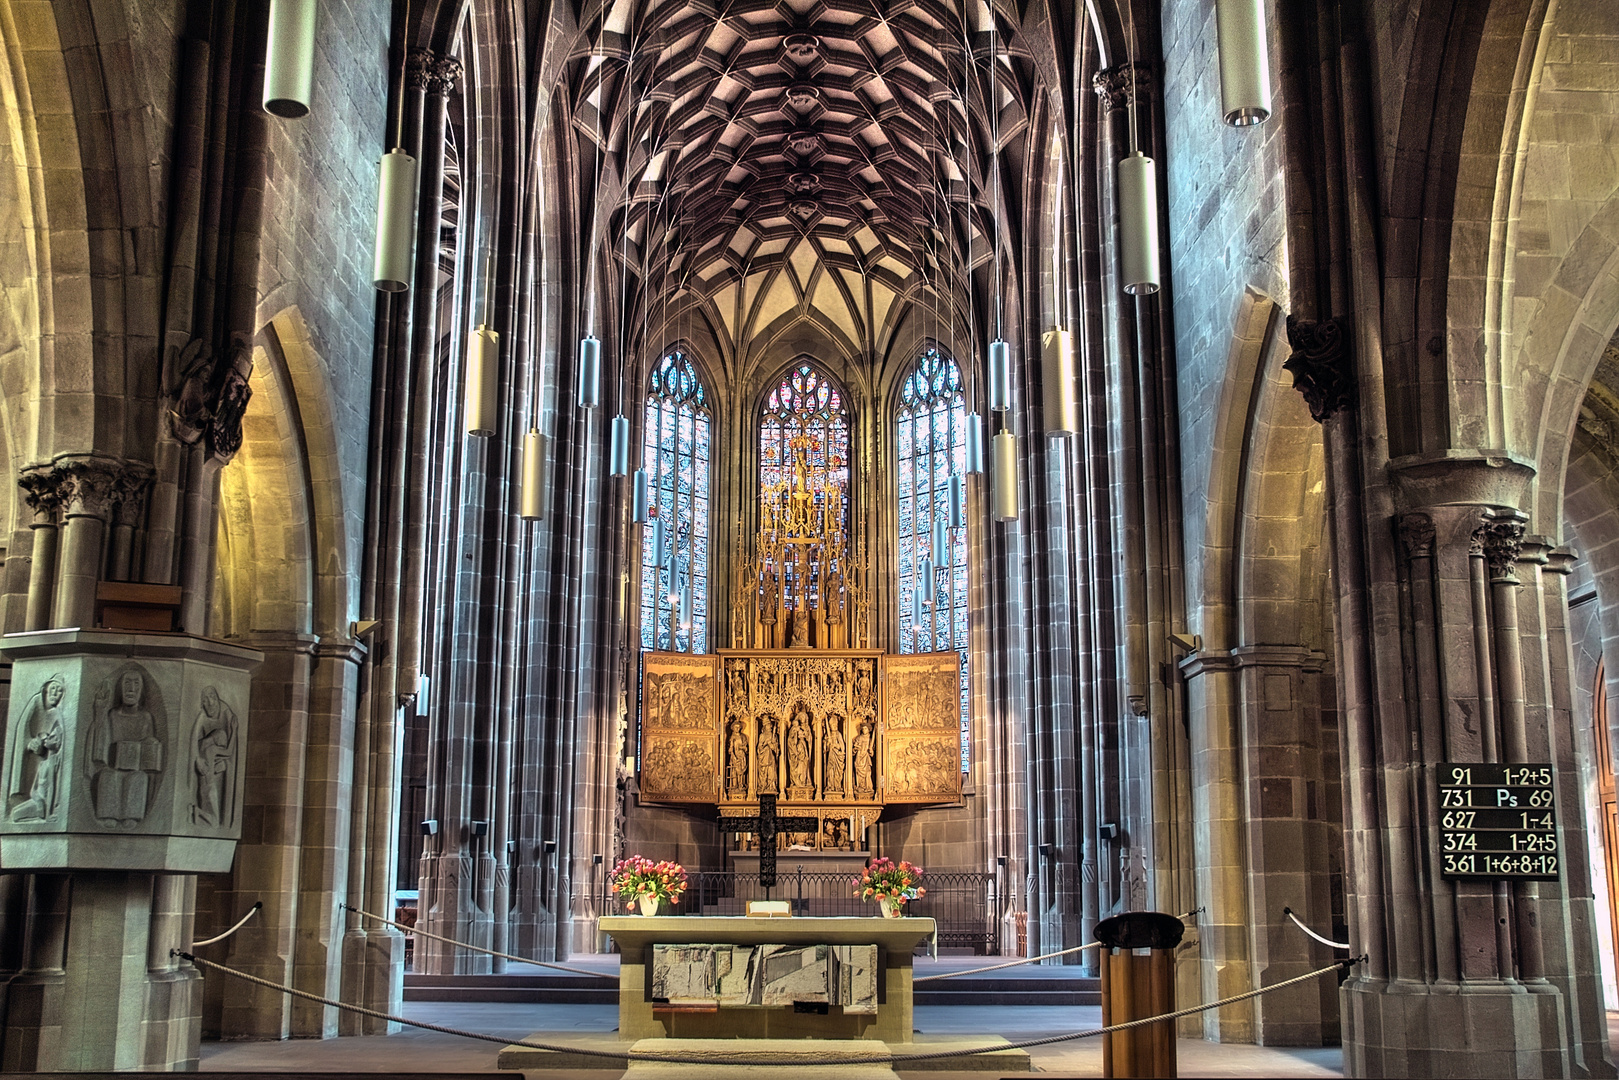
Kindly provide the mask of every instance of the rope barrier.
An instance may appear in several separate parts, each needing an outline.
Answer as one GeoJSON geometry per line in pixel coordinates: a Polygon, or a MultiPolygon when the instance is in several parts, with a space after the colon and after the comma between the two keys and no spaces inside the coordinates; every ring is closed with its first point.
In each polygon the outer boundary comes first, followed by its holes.
{"type": "Polygon", "coordinates": [[[953,972],[940,973],[913,978],[913,982],[918,983],[994,971],[1038,962],[1045,959],[1058,957],[1100,947],[1100,941],[1030,958],[1021,958],[1005,963],[953,972]]]}
{"type": "Polygon", "coordinates": [[[497,1044],[620,1061],[645,1061],[672,1064],[802,1066],[880,1064],[899,1065],[904,1062],[961,1058],[1016,1049],[1025,1049],[1094,1037],[1159,1022],[1167,1022],[1268,994],[1365,961],[1366,957],[1348,958],[1279,983],[1179,1011],[1079,1032],[980,1047],[916,1054],[893,1054],[865,1057],[800,1057],[765,1059],[747,1057],[727,1058],[689,1058],[667,1055],[596,1050],[590,1048],[509,1038],[419,1021],[324,997],[255,976],[179,950],[170,953],[199,966],[316,1003],[399,1024],[497,1044]]]}
{"type": "MultiPolygon", "coordinates": [[[[340,908],[414,934],[512,961],[597,977],[612,979],[619,977],[605,972],[531,959],[485,948],[435,934],[385,918],[343,903],[340,908]]],[[[1100,941],[1028,958],[1022,958],[999,964],[953,972],[938,973],[914,978],[914,982],[926,982],[989,972],[1035,963],[1100,947],[1100,941]]],[[[1178,916],[1184,921],[1202,910],[1197,908],[1178,916]]],[[[221,939],[215,938],[194,945],[205,945],[221,939]]],[[[221,937],[235,932],[239,925],[221,937]]]]}
{"type": "Polygon", "coordinates": [[[223,933],[211,938],[191,943],[193,948],[215,944],[228,938],[233,935],[245,925],[263,906],[263,901],[256,901],[242,918],[234,925],[223,933]]]}
{"type": "Polygon", "coordinates": [[[1300,920],[1289,907],[1284,907],[1283,912],[1300,929],[1310,937],[1320,943],[1335,949],[1347,951],[1351,948],[1350,944],[1333,941],[1314,931],[1300,920]]]}
{"type": "Polygon", "coordinates": [[[462,942],[423,930],[416,926],[408,926],[343,903],[341,908],[382,923],[396,927],[409,933],[516,962],[551,968],[577,974],[606,978],[618,978],[605,972],[531,959],[462,942]]]}
{"type": "MultiPolygon", "coordinates": [[[[943,972],[938,975],[920,975],[912,983],[930,983],[938,978],[959,978],[964,975],[981,975],[985,972],[1000,972],[1006,968],[1022,967],[1026,963],[1037,963],[1057,957],[1064,957],[1072,952],[1083,952],[1087,949],[1101,949],[1103,942],[1094,941],[1086,946],[1076,946],[1056,952],[1045,952],[1037,957],[1020,957],[1016,960],[1008,960],[1004,963],[993,963],[985,968],[968,968],[962,972],[943,972]]],[[[1195,907],[1179,916],[1181,923],[1204,909],[1195,907]]]]}

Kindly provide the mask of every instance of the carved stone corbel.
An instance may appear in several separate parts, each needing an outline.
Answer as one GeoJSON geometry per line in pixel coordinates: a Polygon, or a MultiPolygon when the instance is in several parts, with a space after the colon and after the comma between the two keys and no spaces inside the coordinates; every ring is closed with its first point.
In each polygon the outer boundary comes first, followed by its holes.
{"type": "Polygon", "coordinates": [[[1292,353],[1282,367],[1294,376],[1294,388],[1302,393],[1314,420],[1323,422],[1338,412],[1353,405],[1355,400],[1355,381],[1348,354],[1348,321],[1336,317],[1318,321],[1302,320],[1290,314],[1285,322],[1292,353]]]}
{"type": "Polygon", "coordinates": [[[1133,98],[1138,104],[1151,97],[1151,71],[1148,65],[1140,63],[1130,64],[1126,63],[1100,70],[1092,77],[1093,91],[1097,94],[1106,110],[1110,111],[1127,107],[1133,98]]]}

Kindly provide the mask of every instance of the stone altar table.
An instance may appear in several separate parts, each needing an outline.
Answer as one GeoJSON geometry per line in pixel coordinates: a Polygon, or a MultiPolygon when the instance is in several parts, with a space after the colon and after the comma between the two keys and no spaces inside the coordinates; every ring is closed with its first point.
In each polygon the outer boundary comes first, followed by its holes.
{"type": "Polygon", "coordinates": [[[600,919],[600,929],[615,939],[621,954],[619,1002],[619,1039],[632,1041],[648,1038],[783,1038],[872,1039],[894,1044],[911,1042],[913,1012],[912,951],[935,932],[935,921],[927,918],[799,918],[783,919],[683,916],[607,916],[600,919]],[[698,944],[765,945],[876,945],[878,949],[878,1002],[876,1015],[847,1013],[838,1005],[828,1005],[826,1013],[798,1011],[790,1006],[720,1006],[708,1012],[656,1008],[650,993],[653,946],[698,944]]]}

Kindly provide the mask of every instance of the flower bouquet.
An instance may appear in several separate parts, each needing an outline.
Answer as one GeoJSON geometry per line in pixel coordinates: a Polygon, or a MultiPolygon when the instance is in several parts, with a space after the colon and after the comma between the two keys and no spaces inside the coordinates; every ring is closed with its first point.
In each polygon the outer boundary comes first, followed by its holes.
{"type": "Polygon", "coordinates": [[[899,917],[903,912],[903,903],[926,895],[926,890],[920,883],[923,873],[921,868],[906,861],[895,862],[883,855],[870,862],[860,876],[852,880],[857,888],[856,895],[866,900],[877,899],[885,917],[899,917]]]}
{"type": "Polygon", "coordinates": [[[639,906],[642,915],[654,915],[661,900],[677,901],[687,888],[687,873],[680,864],[670,861],[654,862],[642,856],[634,855],[620,861],[613,868],[608,879],[611,889],[631,907],[639,906]]]}

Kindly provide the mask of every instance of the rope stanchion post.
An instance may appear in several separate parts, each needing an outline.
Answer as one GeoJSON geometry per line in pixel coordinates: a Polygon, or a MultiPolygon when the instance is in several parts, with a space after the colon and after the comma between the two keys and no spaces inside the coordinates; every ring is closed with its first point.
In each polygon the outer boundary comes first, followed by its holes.
{"type": "MultiPolygon", "coordinates": [[[[1100,922],[1095,931],[1101,947],[1102,1018],[1104,1027],[1170,1015],[1175,1011],[1173,950],[1185,934],[1182,919],[1161,912],[1128,912],[1100,922]],[[1147,956],[1137,955],[1137,949],[1148,949],[1147,956]]],[[[1177,1075],[1176,1032],[1172,1021],[1161,1020],[1140,1026],[1127,1026],[1103,1037],[1103,1077],[1173,1077],[1177,1075]]]]}

